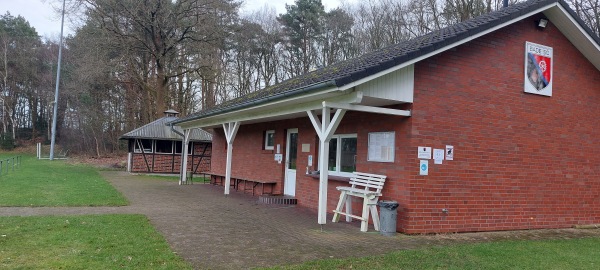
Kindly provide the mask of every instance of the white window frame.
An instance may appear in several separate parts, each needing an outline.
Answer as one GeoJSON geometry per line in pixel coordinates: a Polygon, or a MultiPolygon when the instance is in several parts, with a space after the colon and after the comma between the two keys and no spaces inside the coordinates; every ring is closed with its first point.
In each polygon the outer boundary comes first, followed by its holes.
{"type": "MultiPolygon", "coordinates": [[[[341,139],[346,138],[357,138],[357,134],[339,134],[331,136],[331,139],[337,139],[336,157],[336,161],[335,168],[336,166],[336,171],[332,171],[328,170],[328,174],[332,175],[349,177],[353,176],[353,172],[342,172],[340,171],[341,165],[341,139]]],[[[357,140],[357,144],[358,144],[358,140],[357,140]]]]}
{"type": "Polygon", "coordinates": [[[147,140],[151,141],[150,145],[150,149],[144,149],[143,153],[149,154],[150,153],[154,153],[154,144],[153,140],[147,139],[135,139],[134,142],[134,153],[142,153],[142,151],[139,147],[140,144],[143,148],[143,145],[142,140],[147,140]],[[138,142],[139,140],[139,144],[138,146],[138,142]],[[148,150],[150,151],[147,151],[148,150]]]}
{"type": "Polygon", "coordinates": [[[274,150],[274,146],[275,142],[274,140],[275,130],[267,130],[265,131],[264,144],[264,150],[274,150]],[[269,134],[272,134],[273,136],[273,145],[268,145],[268,142],[269,134]]]}

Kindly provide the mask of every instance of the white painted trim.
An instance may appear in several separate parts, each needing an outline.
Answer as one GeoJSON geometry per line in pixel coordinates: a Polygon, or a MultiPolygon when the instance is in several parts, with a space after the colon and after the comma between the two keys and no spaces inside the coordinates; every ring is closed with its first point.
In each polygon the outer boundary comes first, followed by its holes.
{"type": "Polygon", "coordinates": [[[180,172],[180,176],[179,185],[181,185],[185,182],[187,181],[187,169],[189,141],[190,139],[191,129],[187,129],[185,130],[184,131],[184,137],[182,143],[181,159],[180,172]]]}
{"type": "Polygon", "coordinates": [[[362,93],[350,90],[341,91],[337,88],[330,88],[319,92],[306,94],[255,106],[212,116],[200,119],[192,120],[178,124],[183,128],[197,127],[216,126],[228,122],[233,122],[237,121],[242,122],[275,116],[303,112],[309,110],[321,108],[321,101],[326,100],[348,103],[360,103],[362,99],[362,93]]]}
{"type": "Polygon", "coordinates": [[[372,75],[368,76],[364,78],[351,83],[340,87],[341,90],[345,90],[353,88],[359,85],[385,75],[423,60],[455,47],[463,44],[507,26],[523,19],[551,8],[560,4],[556,3],[553,3],[541,8],[540,8],[516,18],[474,35],[443,47],[439,49],[408,61],[388,69],[372,75]]]}
{"type": "Polygon", "coordinates": [[[323,135],[325,135],[324,138],[325,141],[329,142],[335,131],[339,125],[346,111],[345,109],[336,109],[336,111],[333,118],[332,118],[323,135]]]}
{"type": "Polygon", "coordinates": [[[323,102],[323,106],[348,110],[366,112],[372,113],[385,114],[401,116],[411,116],[411,111],[385,108],[369,106],[349,104],[329,102],[323,102]]]}
{"type": "MultiPolygon", "coordinates": [[[[287,193],[286,191],[290,190],[289,186],[287,186],[289,183],[289,179],[288,179],[290,172],[288,171],[293,170],[289,168],[290,162],[290,151],[291,143],[290,145],[291,138],[291,134],[298,134],[298,128],[291,128],[287,130],[286,135],[285,153],[284,176],[284,195],[293,196],[295,196],[295,190],[291,193],[287,193]]],[[[295,174],[294,178],[294,187],[297,187],[297,171],[298,165],[297,167],[298,157],[298,152],[297,150],[296,157],[296,169],[293,169],[295,174]]],[[[295,142],[298,144],[298,141],[295,142]]]]}
{"type": "Polygon", "coordinates": [[[273,139],[273,145],[268,145],[268,136],[269,134],[273,134],[274,137],[275,135],[275,130],[266,130],[264,133],[265,136],[264,141],[264,150],[274,150],[274,143],[275,141],[273,139]]]}
{"type": "Polygon", "coordinates": [[[597,43],[581,26],[571,15],[568,11],[566,11],[562,5],[560,5],[557,3],[556,5],[564,14],[577,28],[590,42],[596,49],[600,51],[600,44],[597,43]]]}
{"type": "Polygon", "coordinates": [[[321,127],[321,123],[316,113],[311,110],[310,109],[307,113],[319,138],[322,138],[321,127]]]}
{"type": "Polygon", "coordinates": [[[224,194],[227,195],[230,193],[231,173],[232,154],[233,142],[236,136],[238,129],[239,131],[240,122],[230,122],[226,123],[222,123],[227,142],[227,152],[226,167],[226,171],[224,187],[224,194]]]}

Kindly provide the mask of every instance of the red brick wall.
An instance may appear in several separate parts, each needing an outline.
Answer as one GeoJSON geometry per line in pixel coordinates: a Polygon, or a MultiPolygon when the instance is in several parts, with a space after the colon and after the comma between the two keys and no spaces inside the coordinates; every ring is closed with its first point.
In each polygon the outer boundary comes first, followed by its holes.
{"type": "MultiPolygon", "coordinates": [[[[388,175],[382,199],[399,201],[398,230],[407,233],[457,232],[569,227],[575,224],[600,223],[600,145],[594,143],[600,135],[600,72],[585,59],[551,23],[542,31],[535,27],[535,17],[522,21],[420,62],[415,65],[415,92],[411,118],[352,112],[346,114],[336,134],[357,133],[357,171],[388,175]],[[548,97],[523,93],[525,41],[554,47],[553,97],[548,97]],[[368,132],[396,131],[395,163],[367,162],[368,132]],[[419,176],[418,145],[443,149],[447,144],[455,147],[455,159],[436,166],[430,159],[429,176],[419,176]],[[442,213],[443,208],[450,210],[447,214],[442,213]]],[[[299,128],[299,148],[308,142],[311,146],[310,153],[299,152],[296,195],[299,204],[316,210],[318,202],[318,180],[304,175],[308,154],[313,154],[317,166],[317,138],[309,119],[305,118],[241,126],[234,143],[232,176],[280,180],[277,190],[283,191],[283,165],[273,161],[273,152],[261,150],[264,130],[274,129],[276,142],[285,151],[285,128],[299,128]]],[[[213,171],[225,173],[226,145],[222,128],[213,133],[213,171]]],[[[334,188],[345,183],[329,180],[328,213],[334,208],[340,194],[334,188]]],[[[361,209],[355,206],[355,213],[361,209]]]]}
{"type": "MultiPolygon", "coordinates": [[[[152,154],[132,153],[132,163],[131,172],[154,173],[174,173],[178,175],[181,164],[181,154],[152,154]]],[[[188,162],[187,166],[189,171],[194,170],[199,173],[202,172],[210,171],[211,161],[211,153],[212,151],[210,142],[207,146],[205,152],[205,143],[194,142],[194,156],[192,161],[192,155],[188,155],[188,162]],[[201,161],[199,156],[203,154],[203,150],[205,156],[201,161]]]]}
{"type": "Polygon", "coordinates": [[[600,145],[594,143],[600,136],[600,72],[586,60],[552,24],[543,31],[535,27],[535,18],[530,18],[421,62],[415,68],[415,97],[412,116],[407,123],[412,127],[408,160],[409,202],[404,207],[402,230],[409,233],[471,231],[568,227],[574,224],[600,223],[600,145]],[[548,97],[523,93],[524,55],[525,40],[554,48],[553,97],[548,97]],[[443,165],[430,165],[429,176],[418,176],[417,145],[444,148],[446,144],[455,146],[455,161],[445,161],[443,165]],[[442,214],[441,208],[448,208],[449,214],[442,214]]]}

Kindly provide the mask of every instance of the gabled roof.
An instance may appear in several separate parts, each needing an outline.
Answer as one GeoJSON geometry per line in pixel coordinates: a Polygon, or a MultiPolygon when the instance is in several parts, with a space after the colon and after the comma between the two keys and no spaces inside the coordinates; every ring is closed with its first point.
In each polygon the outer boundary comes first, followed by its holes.
{"type": "MultiPolygon", "coordinates": [[[[127,133],[121,136],[120,139],[146,139],[169,140],[180,141],[184,138],[172,130],[168,123],[175,121],[180,118],[171,116],[172,117],[165,117],[161,118],[141,127],[127,133]]],[[[190,141],[212,141],[212,135],[201,129],[197,128],[192,130],[190,136],[190,141]]],[[[181,128],[177,126],[172,126],[176,131],[182,134],[184,133],[181,128]]]]}
{"type": "MultiPolygon", "coordinates": [[[[207,109],[177,120],[172,124],[178,124],[268,103],[274,100],[333,87],[341,88],[352,84],[374,75],[407,63],[412,63],[449,48],[462,44],[514,21],[539,12],[545,12],[557,6],[562,12],[549,11],[562,25],[561,32],[579,32],[568,38],[577,46],[584,46],[585,48],[577,47],[581,50],[593,51],[594,56],[600,47],[600,40],[567,5],[563,0],[531,0],[520,3],[456,24],[447,27],[394,45],[319,69],[252,93],[226,102],[213,108],[207,109]],[[581,39],[588,43],[596,43],[589,46],[577,44],[581,39]]],[[[600,70],[600,61],[592,63],[600,70]]]]}

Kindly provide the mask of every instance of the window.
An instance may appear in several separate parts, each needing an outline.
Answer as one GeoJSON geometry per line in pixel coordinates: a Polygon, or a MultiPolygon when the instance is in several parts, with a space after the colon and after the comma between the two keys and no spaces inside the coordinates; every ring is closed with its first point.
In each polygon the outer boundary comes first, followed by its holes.
{"type": "Polygon", "coordinates": [[[274,135],[275,131],[273,130],[268,130],[264,132],[266,133],[265,134],[264,149],[267,150],[274,150],[274,135]]]}
{"type": "Polygon", "coordinates": [[[143,153],[151,153],[153,152],[152,145],[152,140],[146,139],[136,139],[134,143],[134,152],[137,153],[142,153],[142,149],[143,149],[143,153]]]}
{"type": "MultiPolygon", "coordinates": [[[[176,141],[175,144],[175,153],[177,154],[181,154],[182,150],[182,141],[176,141]]],[[[188,155],[192,154],[193,148],[193,142],[189,142],[188,147],[188,155]]]]}
{"type": "Polygon", "coordinates": [[[173,142],[171,141],[160,140],[156,140],[155,143],[155,152],[157,153],[168,154],[172,154],[173,152],[173,142]]]}
{"type": "Polygon", "coordinates": [[[350,134],[348,135],[334,135],[330,141],[329,146],[329,169],[328,169],[331,173],[346,174],[351,173],[356,171],[356,160],[357,138],[356,134],[350,134]]]}

